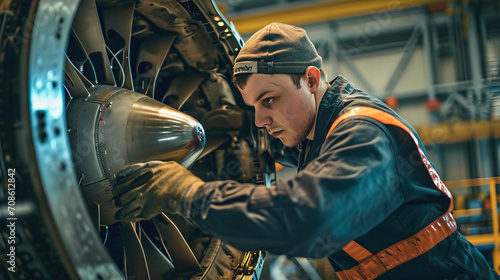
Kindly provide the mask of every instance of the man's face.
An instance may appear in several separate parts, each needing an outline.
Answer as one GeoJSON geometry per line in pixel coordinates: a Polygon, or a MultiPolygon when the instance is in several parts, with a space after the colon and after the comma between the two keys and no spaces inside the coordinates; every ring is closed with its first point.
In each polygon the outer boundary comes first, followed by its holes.
{"type": "Polygon", "coordinates": [[[315,110],[315,99],[313,94],[309,90],[308,84],[305,79],[301,79],[300,83],[301,87],[297,88],[289,74],[253,74],[248,78],[245,88],[240,90],[245,103],[255,108],[255,123],[257,127],[265,127],[272,136],[280,139],[285,146],[292,147],[297,145],[307,137],[313,127],[316,115],[315,110]]]}

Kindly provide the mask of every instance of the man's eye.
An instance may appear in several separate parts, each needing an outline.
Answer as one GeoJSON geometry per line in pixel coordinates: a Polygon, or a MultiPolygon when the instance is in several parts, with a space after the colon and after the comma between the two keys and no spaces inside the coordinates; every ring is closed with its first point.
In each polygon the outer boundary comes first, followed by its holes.
{"type": "Polygon", "coordinates": [[[263,100],[266,105],[267,105],[273,102],[274,100],[274,98],[267,98],[263,100]]]}

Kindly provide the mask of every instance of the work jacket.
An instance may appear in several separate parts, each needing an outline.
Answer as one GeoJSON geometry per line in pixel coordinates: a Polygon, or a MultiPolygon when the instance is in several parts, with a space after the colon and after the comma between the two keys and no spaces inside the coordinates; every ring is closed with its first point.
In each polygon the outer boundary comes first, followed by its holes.
{"type": "Polygon", "coordinates": [[[227,181],[208,182],[196,192],[190,211],[190,219],[203,230],[242,250],[264,250],[272,253],[313,258],[328,257],[341,279],[500,279],[498,275],[490,268],[481,253],[454,229],[451,214],[444,217],[446,226],[437,220],[448,212],[452,203],[451,195],[442,186],[427,156],[425,149],[415,130],[382,102],[357,89],[343,77],[338,76],[330,85],[319,106],[315,127],[314,141],[304,140],[297,149],[288,149],[288,159],[297,155],[298,173],[293,179],[279,180],[271,187],[227,181]],[[384,250],[431,227],[437,231],[443,229],[448,232],[438,242],[423,252],[390,268],[387,263],[395,263],[410,252],[404,250],[420,251],[428,243],[426,238],[413,238],[411,249],[405,248],[398,254],[384,250]],[[368,112],[379,113],[379,117],[351,114],[360,108],[368,112]],[[366,270],[363,266],[365,259],[371,261],[366,270]],[[388,254],[382,261],[379,252],[388,254]],[[390,119],[395,123],[386,123],[390,119]]]}

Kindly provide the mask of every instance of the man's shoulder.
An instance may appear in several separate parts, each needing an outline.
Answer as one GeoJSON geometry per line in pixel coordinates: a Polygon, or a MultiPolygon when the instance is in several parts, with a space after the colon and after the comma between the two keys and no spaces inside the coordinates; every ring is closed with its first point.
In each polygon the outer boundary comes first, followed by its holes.
{"type": "Polygon", "coordinates": [[[344,94],[348,94],[352,93],[355,88],[353,83],[349,82],[346,78],[340,75],[339,75],[329,83],[330,85],[330,89],[335,93],[344,94]]]}

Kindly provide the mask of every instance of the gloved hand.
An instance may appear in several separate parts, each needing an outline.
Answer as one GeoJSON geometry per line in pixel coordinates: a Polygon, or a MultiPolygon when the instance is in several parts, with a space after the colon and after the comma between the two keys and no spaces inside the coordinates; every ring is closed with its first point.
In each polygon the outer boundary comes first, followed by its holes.
{"type": "Polygon", "coordinates": [[[162,212],[168,213],[185,215],[185,209],[189,208],[192,197],[196,191],[205,182],[177,163],[172,161],[164,162],[153,161],[145,164],[140,164],[134,165],[118,173],[117,178],[117,184],[113,189],[113,197],[114,202],[117,207],[122,207],[115,215],[116,220],[136,221],[143,220],[148,220],[162,212]]]}

